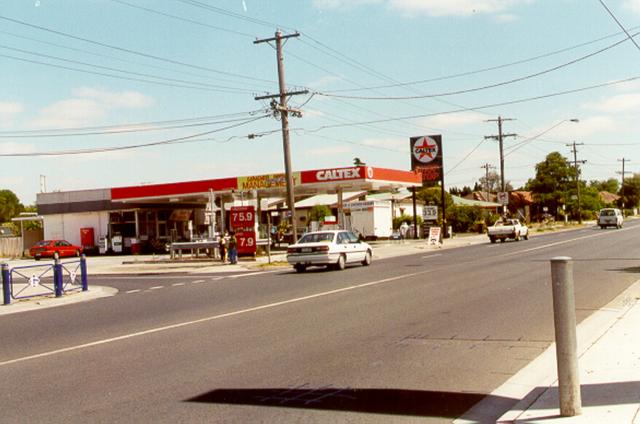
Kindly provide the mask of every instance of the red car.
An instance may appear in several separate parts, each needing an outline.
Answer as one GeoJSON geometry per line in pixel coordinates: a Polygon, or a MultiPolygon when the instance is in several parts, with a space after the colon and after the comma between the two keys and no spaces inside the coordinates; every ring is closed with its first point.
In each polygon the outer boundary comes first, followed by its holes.
{"type": "Polygon", "coordinates": [[[35,244],[29,251],[30,255],[37,260],[43,257],[53,257],[57,253],[58,257],[80,256],[83,252],[83,248],[72,244],[64,240],[44,240],[35,244]]]}

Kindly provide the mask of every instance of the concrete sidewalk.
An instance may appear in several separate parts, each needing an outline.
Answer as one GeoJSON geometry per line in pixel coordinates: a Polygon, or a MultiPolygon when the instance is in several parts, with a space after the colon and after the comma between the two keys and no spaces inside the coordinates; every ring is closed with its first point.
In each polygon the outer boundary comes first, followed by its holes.
{"type": "Polygon", "coordinates": [[[640,423],[640,280],[608,305],[595,313],[580,324],[577,329],[580,383],[581,387],[582,409],[581,414],[573,417],[560,417],[556,363],[555,344],[551,345],[544,353],[495,391],[492,395],[511,396],[520,392],[522,400],[510,411],[502,416],[498,422],[507,423],[640,423]]]}

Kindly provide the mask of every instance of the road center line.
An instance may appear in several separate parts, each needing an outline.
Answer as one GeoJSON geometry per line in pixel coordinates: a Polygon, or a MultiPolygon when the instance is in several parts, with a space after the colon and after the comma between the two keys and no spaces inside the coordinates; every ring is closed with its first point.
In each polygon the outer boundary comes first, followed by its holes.
{"type": "Polygon", "coordinates": [[[593,234],[562,241],[551,243],[536,247],[500,255],[500,257],[505,257],[517,255],[547,248],[568,243],[580,240],[606,235],[606,233],[596,233],[598,234],[593,234]]]}
{"type": "Polygon", "coordinates": [[[296,298],[240,310],[175,324],[150,329],[101,340],[32,355],[0,362],[0,367],[36,359],[48,357],[64,353],[88,348],[147,335],[171,330],[226,318],[278,307],[291,304],[341,293],[369,287],[433,272],[433,270],[426,270],[418,272],[400,275],[371,282],[351,286],[296,298]]]}
{"type": "Polygon", "coordinates": [[[173,282],[172,287],[183,286],[187,283],[174,283],[173,282]]]}

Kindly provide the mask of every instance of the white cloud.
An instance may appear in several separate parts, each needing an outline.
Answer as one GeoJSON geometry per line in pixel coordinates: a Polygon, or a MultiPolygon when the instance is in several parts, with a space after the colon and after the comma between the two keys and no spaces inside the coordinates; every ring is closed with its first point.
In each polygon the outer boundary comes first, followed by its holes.
{"type": "Polygon", "coordinates": [[[366,139],[360,140],[359,144],[363,144],[362,145],[399,151],[404,149],[409,152],[409,143],[408,138],[404,139],[396,138],[383,138],[381,139],[366,139]]]}
{"type": "Polygon", "coordinates": [[[382,3],[383,0],[313,0],[313,6],[318,9],[335,9],[343,7],[354,7],[362,5],[371,4],[382,3]]]}
{"type": "Polygon", "coordinates": [[[628,93],[626,94],[621,94],[606,98],[596,103],[592,102],[584,105],[585,108],[607,113],[635,112],[640,111],[640,93],[628,93]]]}
{"type": "Polygon", "coordinates": [[[511,7],[520,4],[529,3],[534,0],[313,0],[313,5],[318,9],[329,9],[352,8],[364,5],[378,4],[382,4],[409,17],[423,15],[435,17],[448,16],[468,16],[476,14],[500,14],[499,19],[503,21],[511,21],[515,19],[515,15],[502,13],[511,7]]]}
{"type": "Polygon", "coordinates": [[[389,5],[393,8],[400,11],[409,16],[422,15],[437,17],[444,16],[469,16],[475,14],[494,14],[501,13],[513,6],[522,3],[529,2],[529,0],[389,0],[389,5]]]}
{"type": "Polygon", "coordinates": [[[137,108],[146,107],[152,105],[153,101],[150,97],[146,96],[141,93],[133,91],[113,92],[96,88],[82,87],[73,91],[73,94],[78,97],[83,98],[92,99],[107,107],[122,108],[137,108]]]}
{"type": "Polygon", "coordinates": [[[461,113],[449,114],[443,114],[425,118],[420,120],[419,124],[423,126],[437,129],[440,128],[444,128],[448,129],[473,124],[481,123],[487,119],[486,115],[475,112],[459,112],[461,113]]]}
{"type": "Polygon", "coordinates": [[[39,114],[39,117],[32,122],[31,126],[38,128],[72,128],[90,124],[104,118],[106,114],[104,106],[94,100],[86,99],[70,99],[57,102],[42,109],[39,114]]]}
{"type": "Polygon", "coordinates": [[[62,100],[41,109],[36,119],[29,126],[36,128],[70,128],[90,125],[105,119],[109,111],[120,109],[143,108],[153,104],[153,99],[140,93],[134,91],[112,92],[98,88],[83,87],[73,90],[73,98],[62,100]]]}
{"type": "Polygon", "coordinates": [[[624,6],[628,9],[629,9],[635,13],[640,15],[640,0],[627,0],[624,2],[624,6]]]}
{"type": "Polygon", "coordinates": [[[14,117],[23,111],[23,107],[20,103],[14,102],[0,102],[0,127],[8,127],[12,124],[14,117]]]}
{"type": "Polygon", "coordinates": [[[352,152],[351,148],[347,146],[328,146],[324,147],[321,147],[308,150],[308,154],[312,156],[330,156],[341,155],[352,152]]]}
{"type": "Polygon", "coordinates": [[[34,146],[30,144],[25,143],[13,142],[5,142],[0,144],[0,154],[17,154],[30,153],[34,151],[34,146]]]}

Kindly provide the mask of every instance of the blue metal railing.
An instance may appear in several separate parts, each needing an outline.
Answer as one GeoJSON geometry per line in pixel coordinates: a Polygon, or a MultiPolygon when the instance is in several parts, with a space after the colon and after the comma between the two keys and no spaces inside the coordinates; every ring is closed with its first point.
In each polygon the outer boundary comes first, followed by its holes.
{"type": "Polygon", "coordinates": [[[3,299],[5,305],[10,304],[12,299],[14,300],[53,295],[60,298],[64,293],[74,291],[88,291],[88,284],[86,258],[83,254],[79,260],[61,263],[56,257],[53,264],[34,265],[10,268],[7,264],[2,264],[3,299]]]}

